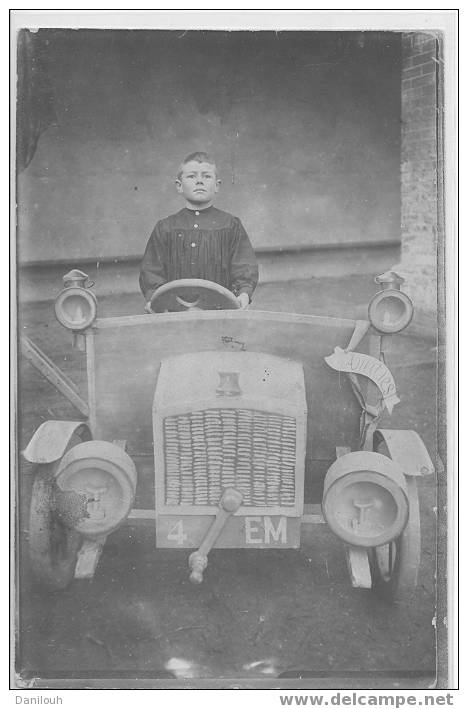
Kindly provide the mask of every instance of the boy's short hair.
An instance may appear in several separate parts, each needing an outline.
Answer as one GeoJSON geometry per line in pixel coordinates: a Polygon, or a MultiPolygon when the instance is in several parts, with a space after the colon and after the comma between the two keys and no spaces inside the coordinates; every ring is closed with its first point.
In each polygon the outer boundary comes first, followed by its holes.
{"type": "Polygon", "coordinates": [[[201,151],[197,151],[186,156],[181,163],[177,175],[177,179],[181,179],[180,178],[182,174],[183,168],[188,162],[195,161],[200,163],[205,162],[210,164],[214,166],[216,174],[216,165],[214,160],[207,152],[201,151]]]}

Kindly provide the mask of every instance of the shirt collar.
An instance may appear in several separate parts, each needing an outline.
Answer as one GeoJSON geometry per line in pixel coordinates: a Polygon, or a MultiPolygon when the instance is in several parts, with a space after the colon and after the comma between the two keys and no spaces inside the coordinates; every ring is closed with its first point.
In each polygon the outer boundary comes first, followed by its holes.
{"type": "Polygon", "coordinates": [[[208,213],[210,210],[214,209],[214,205],[210,205],[210,206],[203,209],[192,209],[184,206],[184,210],[190,214],[195,214],[196,211],[200,214],[204,213],[208,213]]]}

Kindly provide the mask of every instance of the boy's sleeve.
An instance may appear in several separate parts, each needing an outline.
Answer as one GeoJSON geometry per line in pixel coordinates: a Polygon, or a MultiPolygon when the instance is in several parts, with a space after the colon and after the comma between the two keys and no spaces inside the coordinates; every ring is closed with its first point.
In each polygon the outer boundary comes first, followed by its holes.
{"type": "Polygon", "coordinates": [[[231,261],[230,273],[231,279],[231,287],[236,296],[244,292],[248,294],[250,301],[258,282],[258,267],[255,253],[248,236],[240,220],[236,219],[235,236],[235,246],[231,261]]]}
{"type": "Polygon", "coordinates": [[[152,296],[157,288],[167,282],[167,276],[165,264],[165,247],[160,232],[158,223],[153,231],[147,244],[145,252],[142,260],[139,281],[140,287],[146,302],[150,301],[152,296]]]}

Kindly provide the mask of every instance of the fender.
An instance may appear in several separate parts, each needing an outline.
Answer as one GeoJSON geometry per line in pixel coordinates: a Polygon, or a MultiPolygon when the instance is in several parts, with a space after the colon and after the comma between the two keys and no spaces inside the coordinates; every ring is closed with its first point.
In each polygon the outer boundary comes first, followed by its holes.
{"type": "Polygon", "coordinates": [[[92,436],[89,427],[82,421],[70,421],[48,420],[41,424],[34,434],[23,453],[24,458],[31,463],[49,464],[60,459],[65,452],[72,437],[75,433],[79,433],[81,441],[91,440],[92,436]]]}
{"type": "Polygon", "coordinates": [[[403,430],[377,429],[374,434],[374,450],[378,450],[378,447],[381,442],[385,443],[388,449],[390,457],[402,468],[406,476],[418,476],[434,474],[434,466],[430,458],[426,448],[419,435],[414,430],[403,430]]]}

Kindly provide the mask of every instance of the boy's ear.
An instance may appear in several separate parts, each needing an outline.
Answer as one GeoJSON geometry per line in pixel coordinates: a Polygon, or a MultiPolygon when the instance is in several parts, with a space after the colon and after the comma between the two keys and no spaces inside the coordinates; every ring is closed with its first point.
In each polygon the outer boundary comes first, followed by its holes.
{"type": "Polygon", "coordinates": [[[215,192],[217,193],[219,190],[221,185],[221,181],[220,179],[216,179],[215,186],[215,192]]]}
{"type": "Polygon", "coordinates": [[[182,185],[181,181],[177,178],[176,177],[175,182],[176,189],[178,193],[182,193],[182,185]]]}

